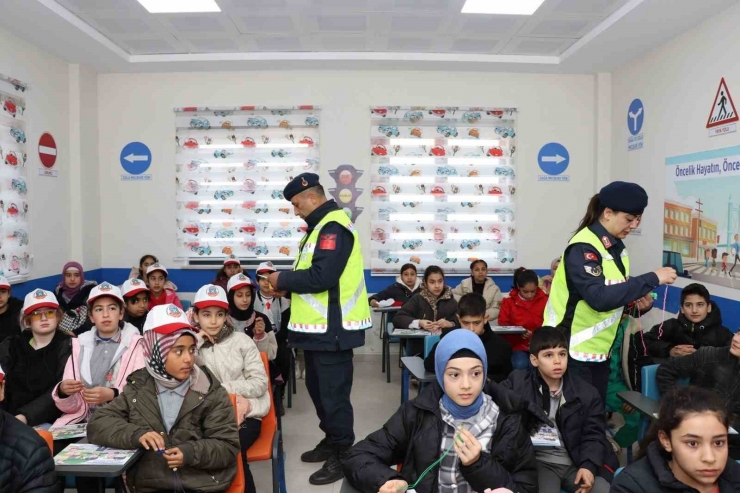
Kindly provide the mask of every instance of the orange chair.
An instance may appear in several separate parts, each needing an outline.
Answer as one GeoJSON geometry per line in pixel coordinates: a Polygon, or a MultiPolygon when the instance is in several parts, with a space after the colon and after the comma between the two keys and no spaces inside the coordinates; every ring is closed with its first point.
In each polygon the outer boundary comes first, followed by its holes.
{"type": "Polygon", "coordinates": [[[36,429],[37,433],[45,440],[51,451],[53,457],[54,452],[53,451],[54,449],[53,444],[54,440],[53,439],[53,435],[49,432],[44,430],[38,429],[36,429]]]}
{"type": "MultiPolygon", "coordinates": [[[[241,451],[237,455],[237,471],[236,476],[232,482],[226,493],[243,493],[244,491],[246,481],[243,467],[243,463],[241,451]]],[[[237,411],[236,396],[233,394],[229,394],[235,413],[235,415],[238,419],[237,411]]]]}
{"type": "Polygon", "coordinates": [[[268,389],[270,396],[271,407],[267,415],[262,418],[261,432],[258,438],[247,451],[247,458],[248,462],[272,460],[273,493],[286,493],[283,453],[283,448],[282,435],[278,425],[278,418],[276,414],[273,397],[273,390],[270,384],[270,377],[268,359],[266,353],[260,353],[263,361],[268,382],[268,389]]]}

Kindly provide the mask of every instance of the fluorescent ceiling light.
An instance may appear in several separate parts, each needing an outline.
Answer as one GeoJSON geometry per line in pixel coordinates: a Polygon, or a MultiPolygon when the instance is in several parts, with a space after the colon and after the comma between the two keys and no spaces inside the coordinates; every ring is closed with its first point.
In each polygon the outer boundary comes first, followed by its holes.
{"type": "Polygon", "coordinates": [[[138,0],[141,5],[151,13],[186,13],[209,12],[222,12],[215,0],[138,0]]]}
{"type": "Polygon", "coordinates": [[[532,15],[544,2],[544,0],[466,0],[461,12],[465,14],[487,14],[510,15],[532,15]]]}

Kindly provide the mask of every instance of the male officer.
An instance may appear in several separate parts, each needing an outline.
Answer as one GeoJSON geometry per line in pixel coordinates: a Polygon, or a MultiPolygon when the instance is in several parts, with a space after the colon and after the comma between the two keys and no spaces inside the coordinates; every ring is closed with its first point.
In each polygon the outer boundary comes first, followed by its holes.
{"type": "Polygon", "coordinates": [[[301,455],[303,462],[325,462],[322,468],[313,474],[308,481],[315,485],[329,484],[343,478],[341,459],[354,442],[353,411],[350,399],[353,374],[353,349],[364,345],[364,331],[372,326],[364,278],[364,264],[358,235],[352,222],[333,200],[328,200],[316,174],[303,173],[292,180],[284,189],[284,197],[291,202],[297,215],[307,223],[308,229],[300,244],[299,253],[293,271],[274,272],[267,277],[271,285],[282,294],[291,292],[291,315],[288,327],[288,339],[291,347],[304,350],[307,388],[315,407],[325,438],[312,450],[301,455]]]}

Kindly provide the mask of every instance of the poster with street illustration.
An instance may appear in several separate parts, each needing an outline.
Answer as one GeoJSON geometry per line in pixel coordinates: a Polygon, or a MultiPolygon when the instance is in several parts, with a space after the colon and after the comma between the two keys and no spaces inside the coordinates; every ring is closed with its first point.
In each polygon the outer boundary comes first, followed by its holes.
{"type": "Polygon", "coordinates": [[[664,205],[663,265],[675,267],[681,276],[704,282],[740,289],[740,146],[725,148],[666,158],[666,197],[664,205]]]}

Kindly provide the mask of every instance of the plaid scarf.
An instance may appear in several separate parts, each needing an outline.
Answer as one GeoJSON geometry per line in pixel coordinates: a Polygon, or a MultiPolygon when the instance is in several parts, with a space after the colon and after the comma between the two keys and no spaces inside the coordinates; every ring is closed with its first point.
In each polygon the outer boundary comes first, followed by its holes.
{"type": "Polygon", "coordinates": [[[421,289],[419,293],[422,298],[428,302],[431,307],[433,312],[433,316],[432,321],[437,321],[437,305],[439,300],[451,299],[453,295],[450,286],[445,286],[442,293],[438,297],[434,295],[428,290],[423,283],[421,289]]]}
{"type": "MultiPolygon", "coordinates": [[[[144,340],[144,348],[145,366],[148,372],[159,384],[168,389],[174,389],[183,383],[167,373],[165,366],[166,359],[172,347],[179,337],[186,334],[191,334],[196,341],[198,340],[194,331],[187,328],[182,328],[170,334],[159,334],[152,330],[146,331],[143,336],[144,340]]],[[[200,369],[194,364],[191,376],[191,381],[197,380],[200,369]]]]}
{"type": "MultiPolygon", "coordinates": [[[[440,399],[440,408],[442,420],[446,423],[443,434],[440,448],[442,453],[452,445],[457,430],[464,421],[467,430],[480,442],[483,451],[489,451],[492,437],[495,431],[499,412],[499,408],[488,395],[483,393],[484,402],[478,413],[468,420],[460,421],[455,420],[449,412],[445,409],[440,399]]],[[[443,493],[476,493],[462,475],[460,471],[460,462],[453,447],[450,452],[443,460],[439,467],[438,482],[438,492],[443,493]]]]}

